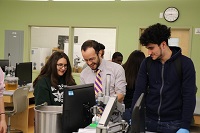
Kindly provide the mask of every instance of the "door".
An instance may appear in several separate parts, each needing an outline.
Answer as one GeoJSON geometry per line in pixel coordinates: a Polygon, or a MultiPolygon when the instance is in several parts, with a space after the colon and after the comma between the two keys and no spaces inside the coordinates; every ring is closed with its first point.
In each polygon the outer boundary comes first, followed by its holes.
{"type": "Polygon", "coordinates": [[[10,54],[10,58],[11,66],[16,66],[16,62],[17,63],[23,62],[23,53],[24,37],[24,31],[9,30],[5,30],[5,40],[4,55],[4,59],[8,59],[8,55],[10,54]]]}

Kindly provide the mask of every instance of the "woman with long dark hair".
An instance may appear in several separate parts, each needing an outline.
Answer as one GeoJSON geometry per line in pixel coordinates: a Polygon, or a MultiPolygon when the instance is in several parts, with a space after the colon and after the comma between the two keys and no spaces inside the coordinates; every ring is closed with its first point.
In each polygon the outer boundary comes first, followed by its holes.
{"type": "Polygon", "coordinates": [[[41,103],[47,102],[48,105],[62,105],[63,101],[63,85],[76,85],[75,81],[72,76],[72,70],[68,56],[63,52],[55,51],[50,57],[43,68],[42,68],[40,73],[33,83],[35,100],[35,104],[38,105],[43,104],[41,103]]]}
{"type": "Polygon", "coordinates": [[[138,70],[139,72],[140,65],[143,60],[144,58],[145,60],[145,56],[143,52],[139,50],[136,50],[132,52],[129,56],[126,62],[122,65],[125,71],[126,80],[127,84],[126,89],[126,94],[124,100],[125,107],[126,109],[124,114],[123,115],[123,119],[127,121],[128,123],[131,118],[131,108],[133,95],[135,88],[135,82],[137,78],[138,70]]]}

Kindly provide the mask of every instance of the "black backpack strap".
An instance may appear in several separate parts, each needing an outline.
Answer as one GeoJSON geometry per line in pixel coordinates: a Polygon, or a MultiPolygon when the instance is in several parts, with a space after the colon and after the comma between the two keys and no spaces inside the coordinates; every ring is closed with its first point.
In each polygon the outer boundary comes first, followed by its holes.
{"type": "Polygon", "coordinates": [[[181,61],[181,57],[180,56],[174,61],[176,69],[176,70],[178,74],[180,81],[182,81],[182,70],[181,61]]]}
{"type": "Polygon", "coordinates": [[[147,75],[149,75],[150,67],[151,67],[152,59],[149,57],[147,57],[146,62],[146,69],[147,75]]]}
{"type": "MultiPolygon", "coordinates": [[[[182,68],[181,64],[182,66],[181,61],[181,56],[179,56],[179,58],[178,56],[176,60],[175,58],[174,65],[175,63],[175,68],[177,72],[180,82],[182,83],[183,79],[182,81],[182,68]]],[[[181,95],[182,93],[182,86],[180,92],[181,90],[181,95]]]]}
{"type": "MultiPolygon", "coordinates": [[[[182,83],[182,79],[183,73],[182,75],[182,70],[181,57],[180,56],[174,61],[176,69],[176,70],[178,74],[180,80],[182,83]]],[[[196,85],[196,93],[198,89],[196,85]]]]}

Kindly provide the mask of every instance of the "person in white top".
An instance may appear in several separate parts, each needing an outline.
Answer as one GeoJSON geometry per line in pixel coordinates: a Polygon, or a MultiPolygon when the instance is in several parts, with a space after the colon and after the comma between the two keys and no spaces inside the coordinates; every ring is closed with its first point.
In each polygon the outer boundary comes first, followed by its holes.
{"type": "Polygon", "coordinates": [[[6,133],[7,129],[7,127],[5,117],[5,113],[4,104],[3,97],[4,85],[5,87],[4,82],[4,73],[1,68],[0,66],[0,133],[6,133]]]}
{"type": "Polygon", "coordinates": [[[101,72],[101,73],[103,93],[104,94],[106,86],[106,76],[107,74],[111,75],[111,80],[109,90],[110,88],[110,96],[118,95],[118,102],[119,102],[123,103],[124,97],[126,93],[126,85],[125,72],[122,66],[116,63],[102,59],[101,57],[101,53],[99,53],[100,49],[99,44],[97,41],[93,40],[88,40],[84,42],[81,48],[82,55],[84,59],[88,66],[81,72],[80,76],[80,80],[81,84],[95,83],[96,73],[97,69],[102,71],[101,72]]]}

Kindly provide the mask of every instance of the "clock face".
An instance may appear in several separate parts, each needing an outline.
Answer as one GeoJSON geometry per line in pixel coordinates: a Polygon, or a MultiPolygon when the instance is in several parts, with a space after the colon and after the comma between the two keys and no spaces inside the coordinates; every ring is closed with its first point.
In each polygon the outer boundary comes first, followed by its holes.
{"type": "Polygon", "coordinates": [[[179,12],[177,8],[173,7],[170,7],[166,9],[163,14],[165,20],[169,22],[173,22],[177,20],[179,16],[179,12]]]}

